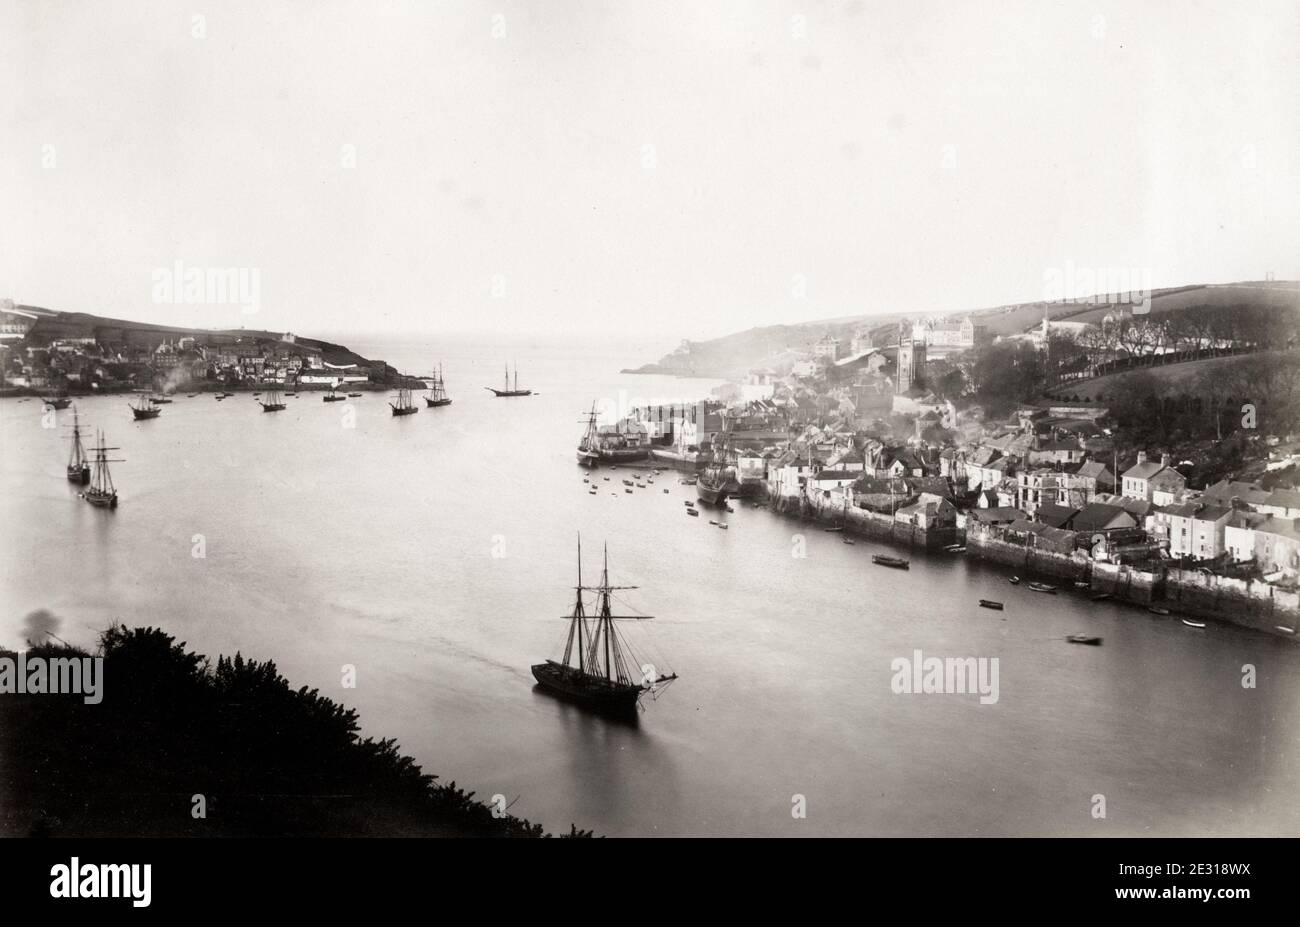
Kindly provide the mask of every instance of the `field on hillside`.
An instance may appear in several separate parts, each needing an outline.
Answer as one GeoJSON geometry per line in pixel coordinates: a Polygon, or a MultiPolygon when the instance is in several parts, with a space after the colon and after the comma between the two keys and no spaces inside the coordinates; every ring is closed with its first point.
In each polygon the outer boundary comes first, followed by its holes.
{"type": "Polygon", "coordinates": [[[1096,402],[1113,401],[1124,394],[1128,386],[1135,378],[1150,379],[1159,385],[1163,395],[1173,395],[1196,392],[1197,381],[1209,372],[1227,379],[1234,369],[1242,365],[1257,362],[1258,358],[1282,352],[1265,352],[1207,359],[1127,371],[1077,383],[1059,386],[1048,391],[1047,395],[1060,399],[1069,399],[1077,396],[1080,401],[1096,402]]]}

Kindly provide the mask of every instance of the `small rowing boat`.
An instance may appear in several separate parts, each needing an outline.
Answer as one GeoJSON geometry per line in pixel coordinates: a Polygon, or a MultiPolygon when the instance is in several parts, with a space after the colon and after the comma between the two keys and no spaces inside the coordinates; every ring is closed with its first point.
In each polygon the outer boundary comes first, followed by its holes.
{"type": "Polygon", "coordinates": [[[998,601],[985,599],[980,599],[979,602],[980,607],[996,610],[1004,610],[1004,604],[998,601]]]}
{"type": "Polygon", "coordinates": [[[1033,591],[1048,594],[1056,594],[1056,587],[1048,584],[1036,582],[1027,583],[1028,588],[1033,591]]]}
{"type": "Polygon", "coordinates": [[[1206,628],[1206,623],[1185,618],[1181,619],[1183,624],[1189,627],[1196,628],[1206,628]]]}
{"type": "Polygon", "coordinates": [[[1079,634],[1076,634],[1067,636],[1066,640],[1073,644],[1077,644],[1095,646],[1100,646],[1103,639],[1098,636],[1094,636],[1079,634]]]}
{"type": "Polygon", "coordinates": [[[872,562],[879,565],[905,570],[909,569],[909,561],[904,559],[885,555],[876,554],[872,556],[872,562]]]}

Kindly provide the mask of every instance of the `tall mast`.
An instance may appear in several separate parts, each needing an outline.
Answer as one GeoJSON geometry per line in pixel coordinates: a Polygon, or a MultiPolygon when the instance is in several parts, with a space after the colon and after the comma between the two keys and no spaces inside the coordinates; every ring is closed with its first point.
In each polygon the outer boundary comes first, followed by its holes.
{"type": "Polygon", "coordinates": [[[604,561],[602,575],[602,594],[603,598],[602,617],[605,635],[605,674],[607,679],[612,679],[610,672],[610,639],[612,628],[612,620],[610,616],[608,572],[607,541],[604,546],[604,561]]]}
{"type": "Polygon", "coordinates": [[[582,585],[581,562],[581,541],[579,532],[577,544],[578,554],[578,576],[577,603],[575,609],[575,620],[577,624],[579,667],[580,672],[585,672],[584,645],[582,637],[583,620],[582,611],[582,585]]]}

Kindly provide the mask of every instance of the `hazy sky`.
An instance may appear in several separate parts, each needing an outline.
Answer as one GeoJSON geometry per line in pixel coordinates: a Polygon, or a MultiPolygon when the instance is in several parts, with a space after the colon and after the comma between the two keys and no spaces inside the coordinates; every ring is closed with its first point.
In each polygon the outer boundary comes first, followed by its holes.
{"type": "Polygon", "coordinates": [[[264,2],[67,2],[0,0],[0,294],[24,303],[187,325],[243,325],[300,331],[398,330],[625,331],[700,338],[758,325],[885,311],[958,309],[1040,298],[1053,268],[1144,268],[1158,285],[1300,276],[1300,4],[1293,2],[1000,3],[834,2],[264,2]],[[156,269],[255,269],[261,308],[155,303],[156,269]]]}

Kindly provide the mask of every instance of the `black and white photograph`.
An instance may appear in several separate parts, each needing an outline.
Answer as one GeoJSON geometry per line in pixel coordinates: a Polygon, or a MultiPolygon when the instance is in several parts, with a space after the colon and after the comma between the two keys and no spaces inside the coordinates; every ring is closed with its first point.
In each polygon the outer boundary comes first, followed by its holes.
{"type": "MultiPolygon", "coordinates": [[[[1081,881],[1099,899],[1165,898],[1239,913],[1261,864],[1237,849],[1300,836],[1300,11],[1295,0],[994,2],[846,0],[403,0],[0,0],[0,834],[7,851],[56,858],[15,890],[76,911],[145,908],[179,884],[159,868],[191,851],[267,860],[315,845],[481,846],[459,838],[606,838],[611,860],[647,838],[868,839],[888,852],[986,853],[965,838],[1043,840],[1034,857],[1085,843],[1106,860],[1081,881]],[[1146,838],[1182,841],[1176,854],[1143,851],[1146,838]]],[[[653,848],[637,850],[627,880],[659,880],[653,848]]]]}

